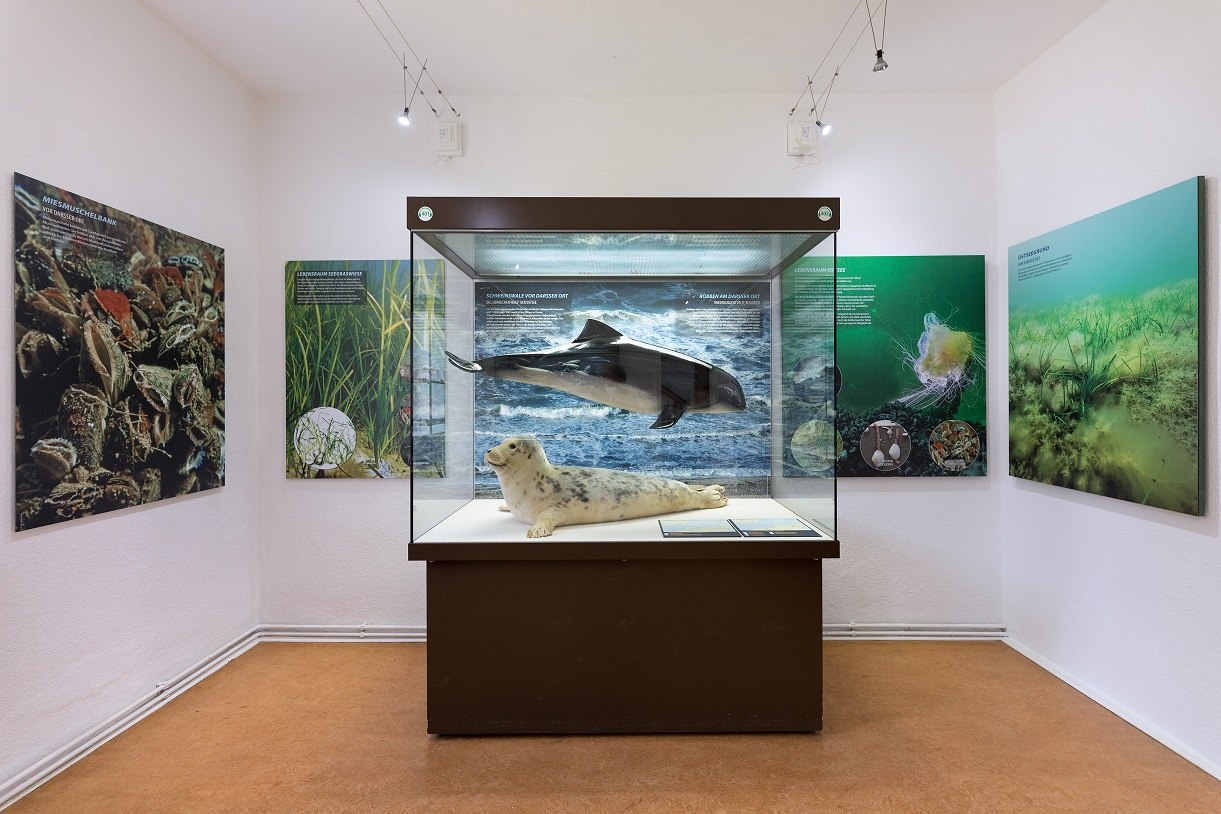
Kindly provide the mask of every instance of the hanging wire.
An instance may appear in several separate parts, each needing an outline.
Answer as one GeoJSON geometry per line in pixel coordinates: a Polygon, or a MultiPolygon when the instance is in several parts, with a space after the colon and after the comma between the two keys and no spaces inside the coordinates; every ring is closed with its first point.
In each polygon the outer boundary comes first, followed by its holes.
{"type": "MultiPolygon", "coordinates": [[[[418,88],[420,75],[413,76],[407,66],[405,54],[401,56],[361,0],[356,0],[357,4],[361,8],[390,50],[403,72],[404,80],[404,90],[407,79],[411,78],[418,88]]],[[[420,91],[420,96],[430,108],[435,115],[439,115],[424,93],[420,91]]]]}
{"type": "Polygon", "coordinates": [[[873,18],[875,14],[869,6],[868,0],[866,0],[866,8],[869,13],[871,34],[873,38],[873,43],[877,60],[873,68],[874,73],[887,69],[889,67],[884,58],[884,45],[886,22],[889,0],[879,0],[879,7],[883,12],[882,40],[879,44],[877,33],[873,23],[873,18]]]}
{"type": "Polygon", "coordinates": [[[859,0],[848,16],[837,35],[813,74],[807,77],[807,85],[795,102],[790,112],[790,116],[793,114],[807,90],[809,90],[813,101],[812,82],[812,78],[817,76],[819,72],[827,60],[849,24],[864,0],[859,0]]]}
{"type": "MultiPolygon", "coordinates": [[[[424,61],[421,71],[417,76],[411,97],[411,101],[413,101],[418,92],[422,99],[427,100],[422,93],[419,92],[419,82],[422,77],[425,70],[427,61],[424,61]]],[[[436,113],[435,108],[432,112],[436,113]]],[[[410,101],[407,106],[410,107],[410,101]]],[[[430,109],[433,106],[429,105],[430,109]]]]}
{"type": "Polygon", "coordinates": [[[872,26],[872,20],[871,16],[869,22],[863,27],[852,45],[837,66],[831,79],[826,88],[819,97],[811,111],[811,115],[816,115],[819,101],[823,104],[822,111],[822,115],[826,116],[826,105],[829,100],[829,96],[835,80],[838,76],[843,66],[848,60],[863,36],[864,32],[872,26]]]}
{"type": "Polygon", "coordinates": [[[888,10],[889,0],[884,0],[883,15],[882,38],[879,47],[884,50],[886,26],[886,22],[888,10]]]}
{"type": "MultiPolygon", "coordinates": [[[[423,74],[413,76],[407,66],[405,54],[400,57],[398,52],[377,22],[365,6],[361,0],[355,0],[375,28],[394,56],[396,61],[400,66],[404,73],[404,84],[407,78],[411,78],[418,88],[419,81],[423,74]]],[[[427,98],[426,94],[420,90],[420,96],[433,112],[435,116],[439,116],[437,110],[427,98]]],[[[410,50],[410,44],[404,39],[404,42],[410,50]]],[[[392,18],[390,23],[394,24],[392,18]]]]}
{"type": "Polygon", "coordinates": [[[427,71],[426,60],[420,60],[380,0],[378,3],[407,48],[421,66],[419,74],[413,75],[407,65],[405,54],[401,56],[383,30],[361,0],[355,0],[358,5],[373,25],[394,56],[395,60],[400,66],[404,72],[405,80],[409,78],[415,83],[419,96],[428,106],[435,116],[439,117],[439,112],[430,100],[425,90],[419,87],[420,82],[425,74],[427,74],[437,94],[444,100],[456,117],[461,115],[437,85],[431,74],[427,71]]]}
{"type": "Polygon", "coordinates": [[[387,45],[398,64],[406,71],[405,58],[400,58],[399,54],[385,34],[361,1],[362,0],[354,0],[362,10],[373,25],[383,40],[387,45]]]}
{"type": "Polygon", "coordinates": [[[435,92],[440,96],[449,107],[451,111],[456,117],[460,117],[461,113],[454,107],[452,103],[441,89],[425,66],[422,70],[422,72],[428,75],[430,82],[432,82],[435,92]]]}
{"type": "MultiPolygon", "coordinates": [[[[866,6],[869,17],[869,26],[875,51],[884,46],[885,20],[885,11],[884,13],[883,36],[883,45],[879,46],[876,32],[873,25],[873,19],[874,13],[870,8],[866,0],[866,6]]],[[[887,0],[881,0],[881,7],[885,9],[889,6],[887,0]]]]}
{"type": "MultiPolygon", "coordinates": [[[[379,6],[413,57],[420,66],[421,79],[426,74],[432,84],[436,94],[441,97],[454,115],[460,117],[460,113],[441,89],[427,68],[427,60],[422,60],[414,50],[390,13],[381,0],[377,0],[379,6]]],[[[429,101],[430,107],[435,115],[440,116],[429,101]]],[[[424,91],[420,90],[420,95],[427,101],[424,91]]]]}
{"type": "MultiPolygon", "coordinates": [[[[827,52],[812,75],[807,75],[807,83],[791,107],[789,115],[793,115],[807,93],[809,93],[812,101],[809,115],[820,121],[826,116],[826,109],[835,80],[862,38],[866,30],[874,31],[873,19],[875,15],[867,0],[858,0],[839,31],[827,52]],[[863,2],[866,6],[867,21],[858,34],[852,45],[837,65],[824,91],[815,98],[812,82],[828,59],[863,2]]],[[[881,0],[883,13],[882,36],[882,47],[884,44],[888,0],[881,0]]],[[[875,48],[880,47],[875,32],[873,35],[875,48]]]]}
{"type": "Polygon", "coordinates": [[[812,86],[812,77],[807,74],[807,84],[791,108],[789,116],[792,116],[803,98],[808,92],[813,102],[815,98],[812,86]]]}
{"type": "Polygon", "coordinates": [[[827,105],[829,102],[829,96],[835,80],[839,74],[839,70],[837,68],[822,95],[818,98],[823,101],[822,115],[819,115],[818,108],[818,102],[816,101],[811,109],[810,114],[815,117],[816,121],[821,122],[821,119],[826,116],[827,105]]]}
{"type": "MultiPolygon", "coordinates": [[[[398,34],[401,39],[417,62],[422,65],[423,61],[419,57],[406,39],[401,30],[382,2],[377,0],[379,6],[398,34]]],[[[404,62],[406,61],[404,56],[404,62]]]]}

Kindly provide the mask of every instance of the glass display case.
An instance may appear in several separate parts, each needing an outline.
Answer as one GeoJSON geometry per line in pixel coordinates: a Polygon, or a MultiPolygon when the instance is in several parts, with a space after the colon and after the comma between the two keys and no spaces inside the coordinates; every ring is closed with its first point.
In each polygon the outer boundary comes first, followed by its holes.
{"type": "Polygon", "coordinates": [[[836,386],[834,310],[838,199],[512,198],[408,198],[412,269],[412,505],[409,557],[428,562],[429,725],[432,732],[780,730],[816,730],[822,714],[809,703],[811,675],[821,684],[821,665],[799,649],[821,638],[821,558],[837,556],[834,400],[836,386]],[[757,652],[768,647],[778,695],[765,698],[733,689],[733,641],[757,652]],[[655,658],[641,657],[639,636],[618,651],[593,637],[612,633],[629,612],[633,619],[652,618],[655,658]],[[619,702],[601,674],[572,673],[574,646],[602,665],[637,663],[635,678],[612,668],[619,702]],[[703,681],[709,715],[689,705],[691,669],[720,675],[703,681]],[[681,651],[689,665],[670,676],[671,694],[655,669],[681,651]],[[553,699],[537,709],[512,705],[544,694],[553,699]],[[751,584],[782,605],[760,607],[751,584]],[[749,606],[771,633],[750,628],[749,606]],[[707,629],[702,638],[681,634],[696,623],[707,629]]]}
{"type": "MultiPolygon", "coordinates": [[[[722,485],[729,503],[670,519],[729,520],[794,519],[790,533],[835,538],[833,269],[838,211],[836,199],[481,199],[421,198],[408,201],[414,276],[413,353],[412,544],[528,542],[527,525],[498,509],[503,501],[497,474],[485,461],[487,451],[511,436],[533,436],[553,465],[609,468],[707,486],[722,485]]],[[[609,524],[563,526],[547,537],[549,546],[698,539],[696,527],[685,537],[666,537],[657,515],[609,524]]]]}

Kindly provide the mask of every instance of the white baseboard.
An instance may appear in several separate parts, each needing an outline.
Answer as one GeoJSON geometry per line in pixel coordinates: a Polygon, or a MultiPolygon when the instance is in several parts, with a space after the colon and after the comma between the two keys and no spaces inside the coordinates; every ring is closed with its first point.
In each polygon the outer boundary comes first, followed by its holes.
{"type": "Polygon", "coordinates": [[[915,624],[884,623],[880,624],[824,624],[823,629],[824,640],[997,640],[1006,637],[1006,628],[1002,625],[976,624],[915,624]]]}
{"type": "Polygon", "coordinates": [[[1011,638],[1005,638],[1006,644],[1056,677],[1214,777],[1221,781],[1221,766],[1206,757],[1193,748],[1130,709],[1106,695],[1018,641],[1011,638]]]}
{"type": "Polygon", "coordinates": [[[12,778],[0,783],[0,809],[4,808],[64,770],[114,737],[163,706],[171,700],[248,650],[260,641],[260,631],[257,626],[171,679],[158,683],[154,690],[12,778]]]}
{"type": "MultiPolygon", "coordinates": [[[[895,639],[946,640],[975,639],[996,640],[1006,636],[1005,627],[1000,625],[967,624],[828,624],[823,626],[824,639],[890,640],[895,639]]],[[[261,641],[323,641],[426,642],[426,626],[324,625],[292,625],[268,624],[261,626],[261,641]]]]}
{"type": "Polygon", "coordinates": [[[281,642],[307,641],[348,642],[424,642],[426,638],[426,626],[365,625],[309,625],[267,624],[260,627],[260,641],[281,642]]]}
{"type": "Polygon", "coordinates": [[[0,809],[5,808],[155,711],[260,642],[266,641],[401,642],[424,642],[424,626],[261,625],[250,630],[178,675],[158,684],[153,691],[13,777],[0,783],[0,809]]]}

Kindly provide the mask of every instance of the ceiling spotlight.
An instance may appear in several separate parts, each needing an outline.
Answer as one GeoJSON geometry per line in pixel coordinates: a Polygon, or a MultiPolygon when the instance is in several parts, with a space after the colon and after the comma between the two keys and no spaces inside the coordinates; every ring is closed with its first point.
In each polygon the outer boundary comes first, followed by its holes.
{"type": "Polygon", "coordinates": [[[415,86],[409,99],[407,93],[407,81],[408,73],[404,56],[404,60],[402,65],[403,77],[404,109],[397,119],[400,125],[405,127],[410,125],[409,107],[415,96],[418,91],[420,78],[422,78],[423,72],[418,75],[415,81],[415,86]]]}
{"type": "Polygon", "coordinates": [[[874,26],[874,18],[876,14],[866,1],[867,14],[869,15],[869,25],[873,39],[873,44],[876,51],[876,62],[872,69],[873,72],[879,72],[887,69],[888,65],[883,56],[886,22],[888,11],[889,0],[879,0],[879,8],[883,12],[882,31],[880,41],[874,26]]]}
{"type": "Polygon", "coordinates": [[[820,133],[823,135],[828,135],[831,130],[831,124],[825,124],[819,120],[815,122],[816,126],[820,128],[820,133]]]}

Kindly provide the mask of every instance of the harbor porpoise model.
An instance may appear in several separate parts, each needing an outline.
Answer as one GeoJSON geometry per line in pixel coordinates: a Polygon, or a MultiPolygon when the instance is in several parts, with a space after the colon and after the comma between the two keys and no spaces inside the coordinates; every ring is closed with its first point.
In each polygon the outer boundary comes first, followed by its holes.
{"type": "Polygon", "coordinates": [[[630,339],[602,321],[589,319],[578,336],[570,344],[538,352],[503,355],[470,362],[446,351],[449,361],[461,370],[555,389],[598,403],[633,412],[656,414],[657,418],[650,428],[659,429],[673,426],[686,412],[707,413],[742,411],[745,407],[745,398],[739,382],[725,370],[698,359],[671,350],[630,339]]]}

